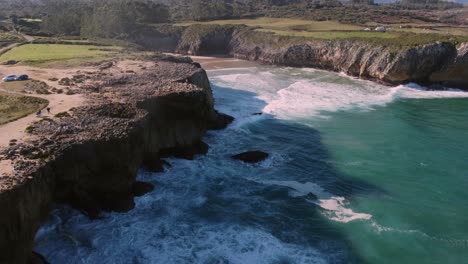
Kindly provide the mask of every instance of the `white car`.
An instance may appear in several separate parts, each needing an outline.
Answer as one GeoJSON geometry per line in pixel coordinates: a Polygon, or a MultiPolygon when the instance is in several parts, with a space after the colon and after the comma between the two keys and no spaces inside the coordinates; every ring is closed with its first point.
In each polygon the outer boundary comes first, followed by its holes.
{"type": "Polygon", "coordinates": [[[16,75],[8,75],[10,76],[5,76],[2,80],[6,82],[14,81],[18,78],[17,77],[16,75]]]}

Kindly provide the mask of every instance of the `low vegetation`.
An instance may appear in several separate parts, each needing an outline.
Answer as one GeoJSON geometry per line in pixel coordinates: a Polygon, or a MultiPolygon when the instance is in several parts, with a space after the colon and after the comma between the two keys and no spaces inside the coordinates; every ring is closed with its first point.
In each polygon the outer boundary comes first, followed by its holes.
{"type": "Polygon", "coordinates": [[[260,18],[248,19],[240,19],[218,20],[203,22],[194,21],[184,22],[177,23],[176,25],[185,26],[195,24],[204,24],[227,25],[246,25],[252,27],[258,27],[263,29],[267,29],[281,31],[324,31],[347,30],[359,30],[363,28],[357,25],[343,24],[336,21],[312,21],[300,19],[281,18],[261,17],[260,18]]]}
{"type": "Polygon", "coordinates": [[[18,119],[26,116],[30,114],[38,111],[44,108],[48,105],[48,101],[44,99],[40,98],[25,96],[9,94],[4,92],[0,92],[0,125],[3,124],[14,121],[18,119]]]}
{"type": "Polygon", "coordinates": [[[0,57],[0,63],[4,63],[11,60],[23,62],[24,64],[40,66],[49,65],[49,63],[72,62],[79,62],[102,59],[114,55],[122,49],[115,46],[106,47],[91,45],[77,45],[55,44],[28,44],[14,48],[1,56],[0,57]]]}
{"type": "Polygon", "coordinates": [[[371,22],[360,25],[341,23],[337,21],[313,21],[301,19],[281,18],[261,17],[250,19],[238,19],[218,20],[202,22],[196,21],[180,22],[175,24],[178,26],[187,26],[197,24],[224,25],[245,25],[256,28],[260,31],[267,32],[273,32],[279,35],[310,37],[321,38],[325,39],[342,38],[390,38],[399,37],[398,32],[447,35],[464,36],[468,36],[468,26],[452,26],[450,27],[445,24],[429,23],[408,23],[386,24],[371,22]],[[368,32],[364,31],[365,28],[373,29],[378,26],[384,26],[387,30],[385,33],[372,31],[368,32]]]}
{"type": "Polygon", "coordinates": [[[0,35],[0,47],[6,46],[13,43],[18,42],[20,42],[22,39],[18,36],[17,35],[5,32],[1,32],[0,35]]]}
{"type": "Polygon", "coordinates": [[[385,32],[363,31],[327,31],[323,32],[323,31],[312,32],[306,31],[295,31],[279,30],[261,29],[257,29],[257,31],[264,32],[270,32],[280,36],[287,36],[302,37],[318,39],[371,39],[375,38],[380,39],[387,39],[396,38],[400,35],[393,33],[385,32]]]}
{"type": "Polygon", "coordinates": [[[295,38],[306,39],[333,40],[333,39],[350,40],[360,40],[367,43],[376,44],[391,45],[397,47],[409,47],[431,43],[437,41],[445,41],[455,43],[459,43],[468,41],[468,34],[457,35],[453,34],[415,33],[408,30],[405,31],[395,26],[389,28],[384,32],[380,32],[373,30],[378,24],[358,26],[354,25],[343,24],[336,21],[311,21],[296,19],[266,18],[258,18],[254,19],[222,20],[203,22],[185,22],[176,24],[177,26],[184,27],[188,26],[191,32],[197,32],[198,35],[203,35],[204,31],[220,30],[219,27],[229,27],[232,25],[245,25],[258,32],[266,34],[245,34],[250,38],[259,38],[259,43],[264,42],[272,35],[282,37],[281,41],[273,39],[267,42],[271,44],[275,43],[279,45],[284,42],[288,43],[296,41],[295,38]],[[370,30],[363,30],[368,27],[370,30]]]}

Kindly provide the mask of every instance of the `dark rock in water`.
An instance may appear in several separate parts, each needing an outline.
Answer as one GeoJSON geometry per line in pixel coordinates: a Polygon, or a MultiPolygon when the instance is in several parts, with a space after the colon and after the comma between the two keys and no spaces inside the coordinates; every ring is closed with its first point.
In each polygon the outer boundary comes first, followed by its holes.
{"type": "Polygon", "coordinates": [[[234,117],[221,113],[216,112],[216,118],[210,121],[208,125],[208,129],[211,130],[220,130],[225,129],[228,125],[234,121],[234,117]]]}
{"type": "Polygon", "coordinates": [[[160,151],[160,156],[163,157],[173,157],[182,159],[193,160],[196,154],[197,155],[198,154],[203,155],[207,153],[209,148],[207,144],[202,141],[198,141],[191,145],[169,148],[164,149],[160,151]]]}
{"type": "Polygon", "coordinates": [[[78,191],[75,190],[73,195],[67,198],[71,206],[79,210],[86,215],[91,219],[98,219],[103,211],[126,212],[134,208],[135,204],[133,198],[134,197],[132,188],[127,191],[123,192],[113,192],[95,191],[97,192],[92,194],[82,190],[78,191]]]}
{"type": "Polygon", "coordinates": [[[50,264],[46,259],[45,257],[38,253],[33,251],[31,256],[28,262],[30,264],[50,264]]]}
{"type": "Polygon", "coordinates": [[[195,142],[193,146],[195,149],[196,154],[200,154],[205,155],[207,154],[209,149],[209,145],[204,142],[200,140],[200,141],[195,142]]]}
{"type": "Polygon", "coordinates": [[[261,112],[257,112],[259,113],[254,113],[251,115],[262,115],[264,113],[261,112]]]}
{"type": "Polygon", "coordinates": [[[159,153],[147,153],[144,158],[142,166],[148,171],[156,173],[160,173],[164,172],[164,165],[171,166],[168,162],[160,158],[160,157],[159,153]]]}
{"type": "Polygon", "coordinates": [[[307,199],[316,201],[314,200],[318,200],[318,196],[317,196],[313,193],[312,192],[308,193],[305,197],[307,199]]]}
{"type": "Polygon", "coordinates": [[[101,209],[97,201],[87,192],[78,188],[74,188],[69,197],[66,198],[71,207],[72,207],[80,211],[91,219],[98,219],[101,213],[101,209]]]}
{"type": "Polygon", "coordinates": [[[110,192],[98,195],[98,199],[100,203],[102,210],[106,211],[123,212],[127,212],[131,210],[135,207],[134,198],[133,200],[134,196],[131,189],[126,192],[110,192]]]}
{"type": "Polygon", "coordinates": [[[132,192],[134,196],[139,197],[144,195],[154,190],[154,185],[151,184],[151,183],[136,181],[132,186],[132,192]]]}
{"type": "Polygon", "coordinates": [[[233,159],[240,160],[247,163],[257,163],[266,159],[267,157],[268,159],[269,154],[261,151],[250,151],[242,153],[232,156],[233,159]]]}

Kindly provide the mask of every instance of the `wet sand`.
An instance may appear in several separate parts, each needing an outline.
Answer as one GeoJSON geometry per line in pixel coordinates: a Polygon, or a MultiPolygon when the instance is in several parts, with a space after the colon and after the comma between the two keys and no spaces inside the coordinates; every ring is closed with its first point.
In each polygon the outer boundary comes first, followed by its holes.
{"type": "MultiPolygon", "coordinates": [[[[200,63],[205,70],[213,70],[227,68],[243,68],[254,67],[258,66],[258,63],[229,57],[218,56],[185,56],[190,58],[194,61],[200,63]]],[[[170,53],[166,53],[167,55],[178,56],[182,57],[183,55],[170,53]]]]}

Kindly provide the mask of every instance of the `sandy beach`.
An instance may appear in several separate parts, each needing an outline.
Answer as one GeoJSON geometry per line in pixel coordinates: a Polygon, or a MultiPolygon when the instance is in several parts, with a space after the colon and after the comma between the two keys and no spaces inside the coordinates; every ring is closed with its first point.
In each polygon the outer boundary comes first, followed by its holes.
{"type": "MultiPolygon", "coordinates": [[[[185,56],[190,58],[194,61],[200,63],[205,70],[212,70],[228,68],[245,68],[258,66],[258,63],[229,57],[218,56],[220,57],[212,56],[185,56]]],[[[165,53],[165,54],[174,56],[178,56],[180,57],[185,55],[176,54],[172,53],[165,53]]]]}

